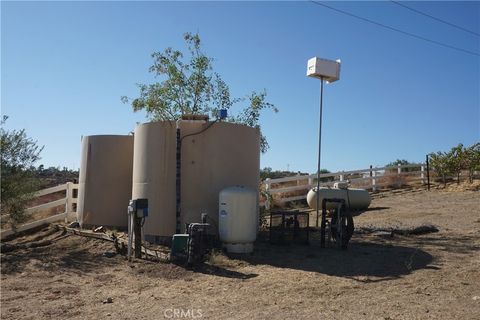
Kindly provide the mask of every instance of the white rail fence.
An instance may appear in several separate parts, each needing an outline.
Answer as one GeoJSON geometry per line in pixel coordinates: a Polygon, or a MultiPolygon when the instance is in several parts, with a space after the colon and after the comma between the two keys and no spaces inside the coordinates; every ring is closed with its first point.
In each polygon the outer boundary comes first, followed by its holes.
{"type": "MultiPolygon", "coordinates": [[[[21,232],[49,223],[62,220],[66,222],[76,220],[76,212],[74,209],[74,204],[76,204],[78,200],[74,195],[74,190],[78,190],[78,185],[68,181],[67,183],[38,191],[34,194],[34,198],[36,198],[62,191],[65,191],[65,197],[57,200],[42,204],[26,209],[26,213],[30,215],[40,211],[47,210],[61,205],[65,205],[65,211],[62,213],[21,225],[16,228],[16,232],[21,232]]],[[[15,233],[13,230],[2,230],[0,236],[1,240],[15,233]]]]}
{"type": "MultiPolygon", "coordinates": [[[[416,181],[426,185],[427,179],[426,165],[422,163],[410,165],[399,165],[396,167],[372,167],[365,169],[349,171],[342,171],[331,173],[321,174],[320,179],[329,181],[321,181],[320,186],[332,186],[335,182],[344,181],[349,181],[353,187],[359,187],[371,190],[374,192],[383,187],[391,187],[395,186],[400,187],[405,181],[402,177],[408,176],[408,183],[416,181]]],[[[262,189],[267,193],[266,200],[259,204],[268,209],[275,203],[283,203],[305,199],[309,189],[316,187],[316,174],[299,175],[275,179],[266,179],[263,183],[262,189]]],[[[65,197],[57,200],[35,206],[27,209],[27,214],[32,214],[39,211],[48,209],[63,205],[65,206],[65,212],[42,219],[27,223],[17,227],[16,232],[21,232],[49,223],[62,220],[66,222],[76,220],[76,211],[72,208],[78,201],[77,197],[74,197],[74,190],[78,190],[78,184],[70,182],[65,184],[41,190],[35,193],[35,197],[39,197],[58,192],[65,191],[65,197]]],[[[13,234],[14,230],[2,230],[0,236],[1,240],[13,234]]]]}
{"type": "MultiPolygon", "coordinates": [[[[422,163],[418,164],[406,165],[399,165],[395,167],[371,167],[367,169],[321,174],[320,177],[321,182],[319,186],[333,186],[334,182],[345,181],[349,181],[353,187],[359,187],[371,190],[374,192],[383,187],[401,187],[405,181],[404,177],[408,176],[408,182],[420,181],[422,185],[427,183],[427,178],[426,165],[422,163]]],[[[263,188],[266,194],[266,201],[259,203],[269,209],[275,203],[283,203],[305,199],[309,189],[316,187],[317,174],[311,174],[309,175],[299,175],[275,179],[271,179],[267,178],[263,183],[263,188]],[[297,193],[300,191],[306,191],[299,195],[287,195],[290,193],[297,193]]]]}

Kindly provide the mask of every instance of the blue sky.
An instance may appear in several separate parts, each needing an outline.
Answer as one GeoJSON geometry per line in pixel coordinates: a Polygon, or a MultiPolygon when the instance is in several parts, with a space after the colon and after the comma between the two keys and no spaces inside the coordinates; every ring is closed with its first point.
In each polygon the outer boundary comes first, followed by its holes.
{"type": "MultiPolygon", "coordinates": [[[[384,29],[307,2],[22,2],[1,2],[1,113],[9,116],[7,128],[23,128],[44,147],[41,162],[48,166],[79,167],[80,136],[96,134],[128,134],[137,122],[146,122],[145,113],[134,113],[119,100],[122,95],[134,97],[139,93],[135,83],[150,83],[153,79],[147,70],[151,63],[150,53],[169,47],[184,49],[182,34],[189,31],[200,33],[205,53],[215,58],[214,67],[225,79],[235,96],[242,96],[254,90],[267,90],[269,100],[280,109],[279,113],[264,112],[261,125],[271,147],[262,157],[260,166],[312,172],[316,171],[319,100],[319,81],[305,76],[307,60],[314,56],[342,60],[341,80],[325,87],[323,127],[322,167],[332,171],[365,168],[371,164],[380,166],[398,158],[423,162],[426,153],[447,149],[459,143],[470,145],[480,140],[480,57],[445,48],[384,29]]],[[[388,2],[328,2],[330,6],[453,46],[480,53],[480,37],[447,26],[388,2]]],[[[480,33],[480,2],[407,2],[409,6],[480,33]]]]}

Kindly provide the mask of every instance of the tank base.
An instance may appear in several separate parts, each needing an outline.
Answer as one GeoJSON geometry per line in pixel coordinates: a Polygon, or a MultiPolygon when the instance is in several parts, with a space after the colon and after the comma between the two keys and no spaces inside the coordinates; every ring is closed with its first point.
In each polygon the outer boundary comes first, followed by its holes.
{"type": "Polygon", "coordinates": [[[223,246],[229,253],[252,253],[253,251],[253,243],[238,243],[234,244],[228,243],[224,243],[223,246]]]}

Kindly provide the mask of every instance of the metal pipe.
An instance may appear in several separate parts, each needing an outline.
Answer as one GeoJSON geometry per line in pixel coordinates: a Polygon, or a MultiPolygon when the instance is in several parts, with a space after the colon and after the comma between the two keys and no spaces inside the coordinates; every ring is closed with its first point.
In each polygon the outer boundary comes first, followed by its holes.
{"type": "Polygon", "coordinates": [[[135,217],[133,218],[134,224],[133,223],[134,237],[134,245],[135,243],[134,250],[134,254],[135,258],[139,259],[143,256],[142,255],[141,249],[142,245],[141,230],[140,219],[137,215],[137,211],[135,211],[135,213],[131,216],[135,217]]]}
{"type": "Polygon", "coordinates": [[[132,250],[132,242],[133,232],[132,219],[132,215],[129,209],[128,211],[128,244],[127,255],[127,259],[130,261],[132,250]]]}
{"type": "Polygon", "coordinates": [[[145,240],[144,227],[145,217],[141,220],[140,231],[141,239],[140,244],[141,242],[141,247],[143,247],[145,255],[145,258],[148,259],[147,249],[145,245],[145,240]]]}
{"type": "Polygon", "coordinates": [[[320,204],[319,206],[320,193],[319,195],[320,189],[320,174],[321,146],[322,122],[323,102],[323,86],[324,80],[322,76],[321,78],[321,84],[320,89],[321,93],[320,98],[320,106],[319,127],[319,132],[318,153],[317,175],[317,184],[316,211],[316,227],[318,227],[319,217],[319,210],[320,204]]]}

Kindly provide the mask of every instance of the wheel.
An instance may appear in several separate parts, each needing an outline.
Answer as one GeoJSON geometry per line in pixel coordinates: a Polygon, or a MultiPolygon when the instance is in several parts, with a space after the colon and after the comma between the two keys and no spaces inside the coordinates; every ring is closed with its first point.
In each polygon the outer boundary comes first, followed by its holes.
{"type": "Polygon", "coordinates": [[[351,214],[347,212],[341,212],[340,228],[337,224],[338,216],[337,212],[335,212],[332,217],[331,224],[331,233],[334,240],[342,249],[346,249],[350,240],[353,235],[354,229],[354,223],[353,218],[351,214]]]}

